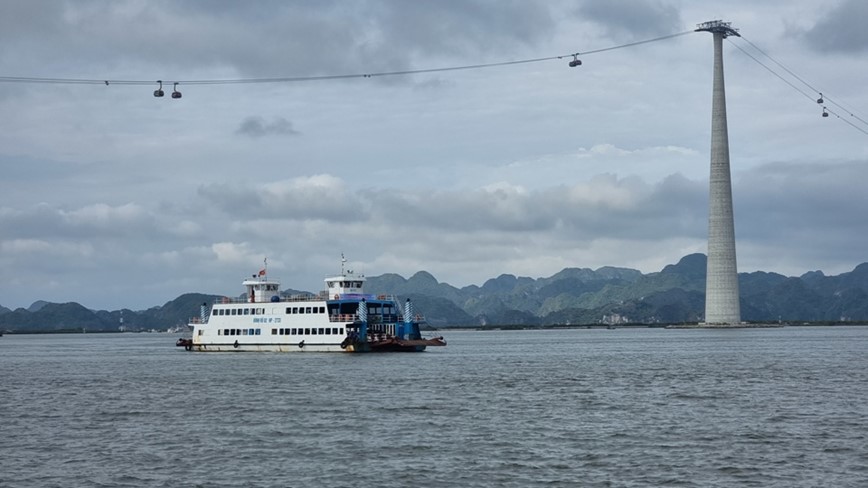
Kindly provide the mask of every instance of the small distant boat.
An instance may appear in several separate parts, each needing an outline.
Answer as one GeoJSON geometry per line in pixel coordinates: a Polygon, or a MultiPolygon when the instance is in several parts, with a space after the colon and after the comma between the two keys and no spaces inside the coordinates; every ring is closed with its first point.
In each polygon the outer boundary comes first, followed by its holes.
{"type": "Polygon", "coordinates": [[[176,345],[190,351],[209,352],[231,351],[250,352],[421,352],[430,346],[446,346],[443,337],[423,338],[419,329],[425,318],[414,312],[409,298],[402,304],[392,295],[374,295],[363,292],[365,277],[343,269],[342,265],[341,275],[325,278],[325,290],[316,295],[309,294],[293,297],[281,297],[280,292],[280,281],[267,278],[266,268],[241,283],[246,289],[245,298],[223,298],[210,305],[202,304],[199,317],[192,318],[188,325],[192,330],[192,337],[177,340],[176,345]]]}

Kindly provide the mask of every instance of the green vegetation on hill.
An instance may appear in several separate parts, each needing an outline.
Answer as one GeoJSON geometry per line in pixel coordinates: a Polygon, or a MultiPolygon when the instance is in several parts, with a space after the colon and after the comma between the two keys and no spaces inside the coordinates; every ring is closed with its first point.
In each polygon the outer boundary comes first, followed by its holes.
{"type": "MultiPolygon", "coordinates": [[[[368,277],[367,292],[377,294],[385,293],[412,300],[415,311],[422,313],[432,327],[478,326],[537,326],[599,324],[675,324],[701,321],[704,311],[706,256],[693,253],[655,273],[643,274],[636,270],[608,267],[598,269],[568,268],[550,277],[535,279],[504,274],[478,285],[459,288],[438,281],[429,273],[421,271],[407,279],[395,274],[368,277]]],[[[832,277],[815,270],[796,278],[765,272],[739,274],[742,319],[751,322],[847,322],[868,321],[868,262],[847,273],[832,277]]],[[[0,330],[26,332],[62,330],[117,331],[122,317],[126,330],[162,330],[184,324],[197,313],[201,304],[214,302],[215,296],[187,293],[163,305],[140,311],[93,311],[75,303],[58,304],[38,301],[28,309],[9,310],[0,306],[0,330]]],[[[286,290],[287,295],[302,293],[295,290],[286,290]]]]}

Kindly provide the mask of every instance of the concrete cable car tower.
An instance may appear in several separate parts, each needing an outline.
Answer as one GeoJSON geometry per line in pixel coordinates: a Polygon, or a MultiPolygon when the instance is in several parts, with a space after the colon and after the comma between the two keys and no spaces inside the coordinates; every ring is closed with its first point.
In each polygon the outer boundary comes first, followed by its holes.
{"type": "Polygon", "coordinates": [[[740,36],[736,29],[731,28],[729,22],[715,20],[698,24],[696,31],[705,31],[713,34],[714,52],[710,178],[709,195],[709,221],[705,315],[704,326],[739,326],[741,322],[735,242],[726,108],[723,65],[722,40],[728,36],[740,36]]]}

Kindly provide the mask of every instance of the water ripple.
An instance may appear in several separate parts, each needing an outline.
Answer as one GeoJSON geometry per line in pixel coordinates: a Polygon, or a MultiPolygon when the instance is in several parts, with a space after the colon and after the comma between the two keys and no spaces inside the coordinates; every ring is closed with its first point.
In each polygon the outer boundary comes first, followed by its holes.
{"type": "Polygon", "coordinates": [[[0,343],[0,416],[3,420],[0,448],[0,485],[16,487],[85,486],[140,487],[403,486],[462,487],[651,486],[719,487],[868,486],[868,356],[868,327],[717,331],[652,329],[471,332],[449,332],[449,347],[415,355],[265,354],[190,354],[173,347],[174,339],[163,335],[5,336],[0,343]]]}

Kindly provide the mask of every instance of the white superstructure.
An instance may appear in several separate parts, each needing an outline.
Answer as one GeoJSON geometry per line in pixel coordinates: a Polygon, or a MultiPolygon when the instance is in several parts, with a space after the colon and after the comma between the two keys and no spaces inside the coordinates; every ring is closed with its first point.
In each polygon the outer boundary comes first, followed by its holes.
{"type": "Polygon", "coordinates": [[[268,279],[264,271],[242,282],[246,292],[243,298],[221,298],[211,305],[203,304],[200,315],[189,322],[193,335],[189,342],[178,342],[189,350],[200,351],[331,352],[360,352],[393,350],[410,351],[421,351],[428,345],[446,345],[441,339],[422,339],[419,330],[420,317],[413,315],[409,299],[402,310],[393,296],[364,294],[365,277],[343,269],[341,275],[325,278],[325,290],[317,295],[308,294],[290,297],[280,296],[280,281],[268,279]]]}

